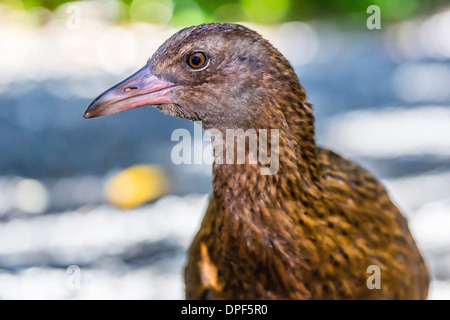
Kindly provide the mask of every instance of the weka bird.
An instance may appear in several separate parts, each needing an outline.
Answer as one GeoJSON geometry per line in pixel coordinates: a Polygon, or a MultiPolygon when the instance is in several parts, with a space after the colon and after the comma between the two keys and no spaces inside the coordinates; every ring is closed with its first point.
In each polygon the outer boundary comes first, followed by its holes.
{"type": "Polygon", "coordinates": [[[183,29],[167,40],[156,52],[142,69],[95,99],[85,112],[86,119],[106,115],[146,105],[153,105],[167,114],[202,122],[204,129],[214,128],[223,132],[227,129],[279,129],[279,169],[274,175],[263,175],[260,171],[262,164],[213,164],[213,193],[202,224],[189,250],[185,272],[186,298],[191,299],[422,299],[427,297],[429,282],[427,269],[412,237],[405,219],[390,199],[384,188],[371,174],[352,162],[326,149],[316,146],[312,107],[307,101],[306,94],[290,64],[280,52],[258,34],[241,25],[222,23],[212,23],[183,29]],[[373,265],[380,267],[381,289],[369,289],[366,282],[371,275],[366,269],[373,265]]]}

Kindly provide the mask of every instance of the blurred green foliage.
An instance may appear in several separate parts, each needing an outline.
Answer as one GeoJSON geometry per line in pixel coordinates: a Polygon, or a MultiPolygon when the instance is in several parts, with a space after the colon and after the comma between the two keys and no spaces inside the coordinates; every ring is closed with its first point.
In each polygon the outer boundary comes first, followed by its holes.
{"type": "MultiPolygon", "coordinates": [[[[215,21],[248,21],[258,23],[275,23],[298,20],[321,18],[346,21],[359,21],[367,19],[367,7],[374,4],[380,6],[383,21],[399,21],[417,15],[426,15],[441,7],[449,4],[449,0],[436,0],[430,1],[414,0],[281,0],[96,0],[100,1],[118,1],[123,3],[131,14],[121,15],[121,20],[146,21],[179,25],[192,24],[215,21]]],[[[10,5],[16,5],[26,10],[31,10],[35,7],[43,7],[53,10],[62,4],[74,0],[2,0],[10,5]]]]}

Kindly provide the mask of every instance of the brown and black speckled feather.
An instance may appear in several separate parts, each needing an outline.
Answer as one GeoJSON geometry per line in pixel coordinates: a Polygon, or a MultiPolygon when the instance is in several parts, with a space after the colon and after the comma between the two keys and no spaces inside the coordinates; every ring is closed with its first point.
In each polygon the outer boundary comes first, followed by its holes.
{"type": "MultiPolygon", "coordinates": [[[[306,101],[306,94],[288,61],[273,47],[258,35],[241,26],[218,24],[199,26],[196,33],[223,28],[238,38],[249,37],[260,44],[254,50],[255,55],[263,53],[271,63],[263,66],[264,70],[253,88],[271,92],[258,107],[260,111],[247,128],[280,128],[280,169],[275,176],[260,176],[259,165],[213,165],[213,194],[202,224],[188,253],[188,262],[185,270],[186,298],[192,299],[426,299],[429,282],[427,269],[410,233],[407,223],[382,186],[371,174],[352,162],[326,149],[316,147],[312,109],[306,101]],[[377,265],[381,270],[381,290],[367,288],[367,267],[377,265]]],[[[205,127],[230,127],[217,121],[205,127]]]]}
{"type": "Polygon", "coordinates": [[[429,283],[427,269],[410,233],[406,222],[381,185],[364,169],[326,149],[318,148],[318,156],[321,191],[313,197],[292,195],[289,190],[277,191],[277,197],[268,205],[257,196],[254,202],[249,200],[250,193],[257,192],[253,184],[264,185],[259,174],[250,174],[248,169],[214,168],[214,177],[219,180],[221,175],[236,177],[228,180],[226,186],[215,186],[215,190],[198,233],[189,251],[189,259],[185,272],[187,299],[422,299],[426,299],[429,283]],[[369,290],[365,284],[369,275],[365,271],[369,265],[378,265],[381,269],[381,290],[369,290]]]}

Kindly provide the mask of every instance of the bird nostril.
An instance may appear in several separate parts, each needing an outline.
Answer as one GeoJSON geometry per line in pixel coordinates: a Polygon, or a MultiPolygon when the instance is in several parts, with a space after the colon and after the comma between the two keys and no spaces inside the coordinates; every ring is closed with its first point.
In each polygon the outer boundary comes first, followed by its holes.
{"type": "Polygon", "coordinates": [[[135,90],[139,88],[138,87],[132,86],[133,87],[128,87],[124,89],[124,92],[130,92],[135,90]]]}

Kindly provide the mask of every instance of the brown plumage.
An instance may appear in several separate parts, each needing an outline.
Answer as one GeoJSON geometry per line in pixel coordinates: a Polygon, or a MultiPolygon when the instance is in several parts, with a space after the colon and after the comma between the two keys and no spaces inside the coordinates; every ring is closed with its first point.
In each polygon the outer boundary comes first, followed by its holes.
{"type": "MultiPolygon", "coordinates": [[[[427,297],[429,281],[427,269],[410,233],[405,219],[390,199],[384,188],[371,174],[352,162],[328,150],[316,146],[312,106],[307,101],[306,94],[289,62],[267,41],[256,33],[240,25],[222,23],[195,26],[180,31],[165,42],[139,72],[106,92],[94,101],[85,113],[85,117],[95,117],[150,104],[169,114],[193,120],[200,120],[205,129],[214,128],[225,134],[226,129],[279,129],[279,171],[273,175],[261,175],[261,164],[213,164],[213,193],[202,224],[189,250],[185,275],[187,299],[423,299],[427,297]],[[368,289],[366,282],[369,276],[366,269],[372,265],[379,266],[381,271],[381,289],[368,289]],[[191,55],[199,52],[204,55],[205,64],[200,60],[191,55]]],[[[253,151],[246,148],[247,161],[253,151]]]]}

